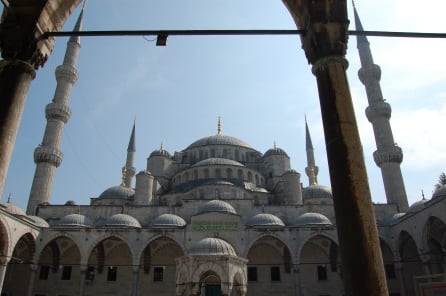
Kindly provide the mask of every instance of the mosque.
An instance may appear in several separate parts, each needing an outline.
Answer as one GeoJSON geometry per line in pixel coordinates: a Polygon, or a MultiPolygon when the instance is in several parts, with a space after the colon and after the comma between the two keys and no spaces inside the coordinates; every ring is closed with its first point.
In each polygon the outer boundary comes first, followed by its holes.
{"type": "MultiPolygon", "coordinates": [[[[131,132],[121,184],[106,189],[88,205],[79,205],[69,200],[63,205],[50,204],[50,195],[55,172],[63,157],[59,148],[64,126],[71,114],[68,104],[70,90],[77,78],[76,63],[80,47],[80,37],[70,37],[64,61],[56,70],[57,86],[54,99],[46,108],[47,125],[42,143],[34,152],[36,169],[26,213],[12,203],[0,203],[0,231],[2,259],[0,266],[1,295],[59,296],[78,295],[257,295],[344,296],[342,267],[339,255],[333,200],[330,188],[317,183],[318,172],[309,129],[306,124],[307,179],[291,167],[288,153],[276,146],[262,153],[239,138],[223,134],[220,121],[215,134],[196,140],[182,150],[172,153],[160,147],[149,154],[146,168],[134,169],[133,161],[136,150],[135,125],[131,132]]],[[[369,103],[366,114],[374,129],[377,147],[374,158],[382,173],[388,203],[374,205],[388,287],[390,295],[435,295],[430,293],[444,291],[446,263],[446,186],[439,188],[430,199],[423,199],[409,206],[400,167],[403,157],[402,149],[395,144],[389,122],[391,107],[383,99],[379,82],[380,68],[374,64],[367,37],[357,37],[361,66],[359,77],[366,87],[369,103]]],[[[361,31],[362,27],[355,9],[356,28],[361,31]]],[[[74,29],[81,30],[82,12],[74,29]]]]}

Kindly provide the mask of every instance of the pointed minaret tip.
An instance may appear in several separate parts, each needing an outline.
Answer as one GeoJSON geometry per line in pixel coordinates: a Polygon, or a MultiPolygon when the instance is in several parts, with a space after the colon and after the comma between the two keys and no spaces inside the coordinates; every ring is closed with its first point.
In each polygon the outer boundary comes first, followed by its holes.
{"type": "Polygon", "coordinates": [[[217,135],[221,135],[222,133],[221,117],[219,115],[218,117],[218,122],[217,131],[217,135]]]}
{"type": "MultiPolygon", "coordinates": [[[[82,31],[83,19],[83,15],[86,5],[86,0],[84,0],[83,3],[82,8],[75,25],[73,29],[73,32],[78,32],[82,31]]],[[[80,44],[80,36],[76,36],[74,35],[70,37],[68,42],[75,42],[79,44],[80,44]]]]}
{"type": "Polygon", "coordinates": [[[129,143],[127,151],[130,152],[134,152],[136,151],[135,136],[135,131],[136,121],[136,117],[133,124],[133,126],[129,143]]]}
{"type": "MultiPolygon", "coordinates": [[[[356,8],[355,4],[356,3],[352,0],[352,2],[354,13],[355,25],[356,31],[361,32],[365,31],[360,20],[359,15],[356,8]]],[[[367,35],[359,35],[359,33],[356,37],[358,46],[360,44],[369,44],[368,40],[366,36],[367,35]]]]}
{"type": "Polygon", "coordinates": [[[313,149],[313,146],[310,133],[309,130],[309,129],[308,125],[307,120],[305,115],[305,120],[306,136],[306,147],[307,151],[309,149],[313,149]]]}

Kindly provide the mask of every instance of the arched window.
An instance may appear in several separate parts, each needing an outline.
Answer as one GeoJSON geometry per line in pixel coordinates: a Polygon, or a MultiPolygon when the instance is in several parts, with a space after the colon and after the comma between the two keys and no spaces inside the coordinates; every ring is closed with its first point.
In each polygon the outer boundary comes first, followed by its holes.
{"type": "Polygon", "coordinates": [[[248,172],[248,180],[249,182],[253,182],[253,177],[251,172],[248,172]]]}
{"type": "Polygon", "coordinates": [[[233,173],[231,168],[227,168],[226,171],[226,176],[228,179],[232,179],[233,178],[232,173],[233,173]]]}
{"type": "Polygon", "coordinates": [[[210,177],[209,170],[210,169],[206,168],[204,170],[204,178],[209,178],[210,177]]]}
{"type": "Polygon", "coordinates": [[[215,168],[215,177],[217,178],[221,178],[221,170],[217,168],[216,170],[215,168]]]}
{"type": "Polygon", "coordinates": [[[195,169],[193,173],[194,175],[194,180],[198,180],[198,171],[196,170],[195,169]]]}
{"type": "Polygon", "coordinates": [[[243,180],[244,180],[243,172],[242,169],[239,169],[237,172],[238,179],[243,180]]]}

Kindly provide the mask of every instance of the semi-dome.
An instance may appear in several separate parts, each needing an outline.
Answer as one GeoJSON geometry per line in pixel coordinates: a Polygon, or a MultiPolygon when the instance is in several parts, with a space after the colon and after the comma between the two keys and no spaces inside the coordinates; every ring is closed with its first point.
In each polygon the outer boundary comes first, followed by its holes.
{"type": "Polygon", "coordinates": [[[296,227],[303,226],[331,226],[332,224],[330,220],[325,216],[319,213],[315,213],[309,212],[298,217],[294,222],[292,226],[296,227]]]}
{"type": "Polygon", "coordinates": [[[199,161],[192,166],[193,167],[205,166],[212,165],[228,165],[244,167],[244,165],[237,161],[223,158],[210,158],[199,161]]]}
{"type": "Polygon", "coordinates": [[[60,219],[60,220],[54,223],[53,226],[74,227],[90,227],[94,226],[93,222],[87,217],[83,215],[79,214],[68,214],[60,219]]]}
{"type": "Polygon", "coordinates": [[[216,135],[210,136],[202,138],[194,142],[185,149],[187,150],[193,148],[211,145],[227,145],[238,146],[246,148],[252,149],[250,145],[239,139],[234,137],[218,134],[216,135]]]}
{"type": "Polygon", "coordinates": [[[220,200],[212,200],[208,202],[207,202],[199,207],[198,210],[198,214],[206,213],[211,212],[217,212],[233,214],[237,214],[237,213],[233,207],[228,203],[224,201],[220,200]]]}
{"type": "Polygon", "coordinates": [[[37,216],[28,215],[27,217],[33,221],[36,225],[42,228],[48,228],[49,226],[48,222],[42,218],[37,216]]]}
{"type": "Polygon", "coordinates": [[[432,196],[432,200],[433,199],[441,197],[446,197],[446,185],[444,185],[440,187],[436,190],[435,191],[432,196]]]}
{"type": "Polygon", "coordinates": [[[408,212],[409,213],[413,213],[419,211],[425,207],[426,202],[430,201],[428,200],[424,199],[415,202],[409,207],[408,212]]]}
{"type": "Polygon", "coordinates": [[[230,244],[223,240],[218,238],[205,238],[200,240],[193,244],[190,250],[190,255],[199,255],[203,256],[216,255],[216,256],[221,255],[237,256],[235,250],[230,244]]]}
{"type": "Polygon", "coordinates": [[[8,203],[0,203],[0,206],[6,210],[9,213],[13,215],[27,216],[26,215],[26,213],[18,206],[12,203],[6,202],[8,203]]]}
{"type": "Polygon", "coordinates": [[[129,198],[134,196],[135,192],[135,190],[131,188],[119,185],[118,186],[114,186],[107,189],[98,197],[103,199],[107,198],[112,199],[129,199],[129,198]]]}
{"type": "Polygon", "coordinates": [[[261,213],[254,216],[249,219],[246,225],[249,227],[283,227],[285,226],[282,220],[276,216],[272,214],[266,213],[261,213]]]}
{"type": "Polygon", "coordinates": [[[265,152],[264,157],[274,156],[281,155],[289,157],[288,156],[287,154],[283,149],[276,147],[270,149],[265,152]]]}
{"type": "Polygon", "coordinates": [[[316,185],[311,185],[307,187],[303,188],[302,193],[303,199],[312,199],[327,198],[332,199],[332,193],[330,188],[322,185],[314,184],[316,185]]]}
{"type": "Polygon", "coordinates": [[[161,228],[172,228],[183,227],[187,224],[186,223],[184,219],[176,215],[172,214],[163,214],[159,216],[158,216],[152,220],[151,225],[152,227],[161,228]]]}
{"type": "Polygon", "coordinates": [[[125,214],[116,214],[111,216],[106,219],[102,226],[109,227],[126,227],[137,228],[141,228],[141,225],[137,219],[129,215],[125,214]]]}

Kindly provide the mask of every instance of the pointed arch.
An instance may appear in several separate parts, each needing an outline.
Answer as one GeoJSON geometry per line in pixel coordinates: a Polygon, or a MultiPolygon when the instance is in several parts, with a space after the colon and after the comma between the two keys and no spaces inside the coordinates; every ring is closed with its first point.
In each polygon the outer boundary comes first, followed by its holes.
{"type": "Polygon", "coordinates": [[[423,236],[422,240],[423,248],[424,252],[429,255],[425,258],[428,262],[429,268],[432,274],[444,273],[446,269],[446,224],[440,218],[435,216],[430,216],[426,222],[423,229],[423,236]]]}
{"type": "Polygon", "coordinates": [[[401,231],[398,238],[398,249],[401,262],[401,266],[403,279],[402,279],[405,291],[408,296],[413,296],[415,292],[414,284],[413,280],[415,276],[419,276],[424,274],[423,266],[416,242],[410,234],[406,231],[401,231]]]}
{"type": "Polygon", "coordinates": [[[22,282],[27,283],[30,281],[31,275],[31,266],[33,266],[33,259],[36,247],[35,239],[33,235],[28,232],[21,236],[15,244],[7,267],[3,285],[2,292],[8,295],[26,295],[28,289],[27,285],[17,285],[17,279],[20,279],[22,282]]]}

